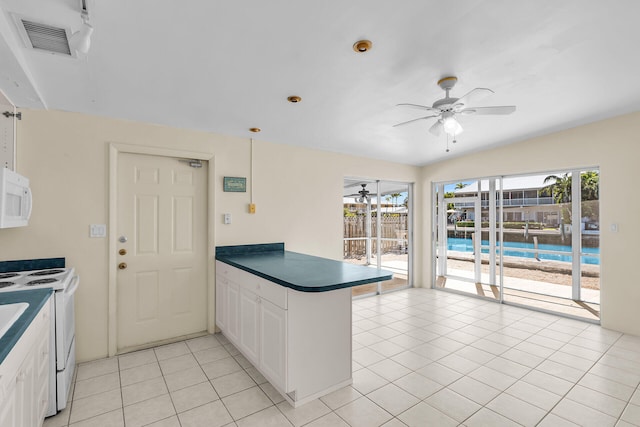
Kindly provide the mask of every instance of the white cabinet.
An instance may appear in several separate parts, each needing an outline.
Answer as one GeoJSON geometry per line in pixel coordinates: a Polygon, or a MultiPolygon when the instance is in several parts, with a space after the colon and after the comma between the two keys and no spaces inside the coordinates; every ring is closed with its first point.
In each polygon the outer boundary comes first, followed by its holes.
{"type": "Polygon", "coordinates": [[[238,344],[239,348],[249,361],[255,365],[259,365],[259,349],[260,309],[261,305],[259,296],[252,292],[246,287],[242,287],[240,291],[239,302],[239,337],[238,344]]]}
{"type": "Polygon", "coordinates": [[[215,312],[216,324],[218,328],[222,330],[226,330],[227,328],[226,320],[228,316],[227,311],[227,287],[228,281],[218,275],[216,277],[216,285],[215,312]]]}
{"type": "Polygon", "coordinates": [[[238,284],[228,281],[227,284],[223,285],[226,291],[226,313],[227,311],[226,322],[227,327],[226,332],[227,338],[234,343],[238,343],[239,339],[239,309],[240,293],[238,284]]]}
{"type": "Polygon", "coordinates": [[[348,288],[325,292],[300,292],[282,286],[218,261],[216,265],[216,300],[225,304],[216,312],[217,325],[223,333],[238,349],[292,405],[298,406],[351,383],[351,290],[348,288]]]}
{"type": "Polygon", "coordinates": [[[260,349],[259,368],[264,373],[265,377],[271,379],[272,384],[278,389],[283,390],[287,390],[286,377],[286,363],[287,359],[286,348],[286,338],[287,314],[285,310],[266,300],[262,300],[260,307],[260,339],[261,345],[260,349]]]}
{"type": "Polygon", "coordinates": [[[42,425],[48,405],[49,369],[49,363],[50,359],[49,348],[51,313],[51,299],[49,299],[0,366],[0,426],[19,426],[30,427],[42,425]]]}

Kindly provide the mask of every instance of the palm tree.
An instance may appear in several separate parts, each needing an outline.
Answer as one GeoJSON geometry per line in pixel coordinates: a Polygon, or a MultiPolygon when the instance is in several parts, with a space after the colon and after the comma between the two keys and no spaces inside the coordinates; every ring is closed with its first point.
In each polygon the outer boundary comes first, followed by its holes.
{"type": "MultiPolygon", "coordinates": [[[[544,184],[551,183],[540,190],[540,194],[545,195],[551,195],[557,204],[565,204],[565,209],[563,209],[563,220],[567,223],[571,223],[571,207],[570,203],[572,199],[572,178],[571,173],[566,173],[560,176],[556,175],[549,175],[544,180],[544,184]]],[[[599,200],[599,173],[596,171],[587,171],[581,173],[580,177],[581,183],[581,200],[582,202],[599,200]]],[[[598,216],[594,208],[583,203],[583,214],[590,217],[598,216]]]]}
{"type": "Polygon", "coordinates": [[[552,196],[555,202],[559,204],[563,203],[567,203],[571,201],[571,173],[566,173],[561,176],[555,175],[550,175],[545,178],[543,182],[544,184],[551,183],[541,189],[540,193],[544,195],[548,195],[552,196]]]}
{"type": "Polygon", "coordinates": [[[581,173],[581,200],[584,201],[599,200],[599,173],[596,171],[589,171],[581,173]]]}
{"type": "Polygon", "coordinates": [[[561,176],[555,175],[550,175],[545,178],[543,182],[548,185],[540,190],[540,193],[544,195],[551,195],[555,202],[556,203],[561,205],[561,222],[560,227],[563,232],[563,223],[571,224],[571,204],[570,206],[572,191],[572,182],[571,173],[566,173],[561,176]]]}
{"type": "Polygon", "coordinates": [[[399,193],[393,193],[390,195],[393,200],[393,206],[396,207],[397,205],[397,199],[402,195],[399,193]]]}
{"type": "Polygon", "coordinates": [[[467,186],[467,184],[460,182],[455,185],[455,189],[461,189],[467,186]]]}

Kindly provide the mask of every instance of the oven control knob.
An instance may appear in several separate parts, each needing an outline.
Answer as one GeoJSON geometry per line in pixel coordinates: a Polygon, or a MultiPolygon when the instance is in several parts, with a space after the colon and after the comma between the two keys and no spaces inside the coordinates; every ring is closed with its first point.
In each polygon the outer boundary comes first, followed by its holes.
{"type": "Polygon", "coordinates": [[[127,264],[123,262],[118,264],[118,268],[122,270],[127,268],[127,264]]]}
{"type": "Polygon", "coordinates": [[[119,252],[120,255],[126,255],[127,253],[126,249],[120,249],[119,252]]]}

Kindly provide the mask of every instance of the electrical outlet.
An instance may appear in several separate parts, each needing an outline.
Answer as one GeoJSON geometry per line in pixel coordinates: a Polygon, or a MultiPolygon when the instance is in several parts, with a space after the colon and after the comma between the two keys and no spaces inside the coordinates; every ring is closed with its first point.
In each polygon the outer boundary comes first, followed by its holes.
{"type": "Polygon", "coordinates": [[[251,214],[255,214],[256,212],[256,205],[252,203],[250,203],[248,209],[249,209],[249,213],[251,214]]]}
{"type": "Polygon", "coordinates": [[[231,224],[232,222],[232,217],[230,213],[226,213],[225,215],[224,213],[224,224],[231,224]]]}

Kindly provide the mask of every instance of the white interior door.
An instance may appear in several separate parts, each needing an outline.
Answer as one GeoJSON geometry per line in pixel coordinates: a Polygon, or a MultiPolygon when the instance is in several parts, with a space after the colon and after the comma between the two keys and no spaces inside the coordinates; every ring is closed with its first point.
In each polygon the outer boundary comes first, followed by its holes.
{"type": "Polygon", "coordinates": [[[207,198],[207,163],[203,162],[203,168],[194,168],[176,158],[127,153],[120,153],[118,159],[117,231],[118,235],[117,312],[117,346],[120,350],[207,330],[207,226],[206,220],[207,198]]]}

